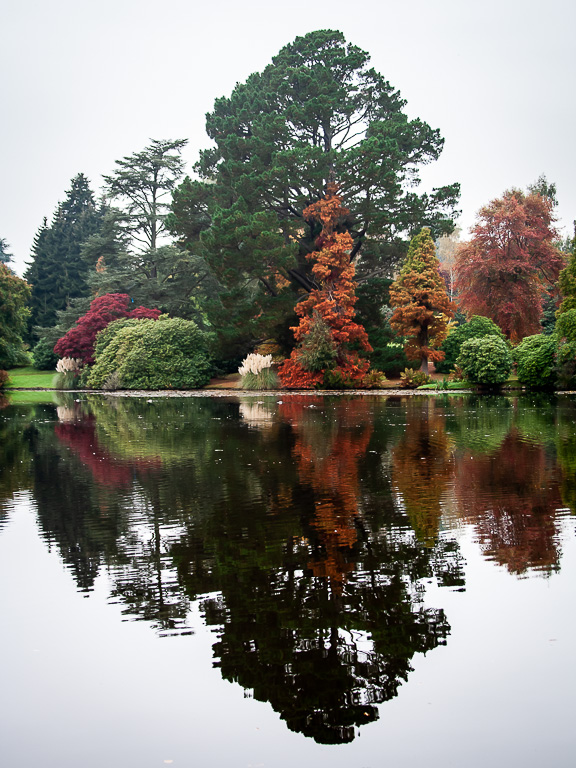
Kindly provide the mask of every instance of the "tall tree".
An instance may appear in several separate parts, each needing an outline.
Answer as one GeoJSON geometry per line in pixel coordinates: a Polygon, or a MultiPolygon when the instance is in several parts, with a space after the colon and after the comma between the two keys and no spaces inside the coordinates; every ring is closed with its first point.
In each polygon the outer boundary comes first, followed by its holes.
{"type": "Polygon", "coordinates": [[[88,294],[87,275],[92,266],[82,255],[82,244],[100,228],[106,209],[105,205],[96,203],[87,178],[79,173],[72,181],[64,201],[58,205],[49,227],[46,218],[35,236],[32,252],[32,261],[25,274],[26,280],[31,284],[32,292],[30,326],[52,326],[56,321],[57,311],[66,309],[71,300],[88,294]]]}
{"type": "Polygon", "coordinates": [[[472,239],[458,250],[457,287],[459,294],[459,303],[468,314],[479,314],[491,318],[513,342],[539,332],[543,302],[547,291],[556,281],[563,264],[563,255],[556,246],[557,233],[553,225],[553,197],[535,192],[526,194],[519,190],[509,190],[502,197],[492,201],[479,211],[476,224],[472,229],[472,239]]]}
{"type": "Polygon", "coordinates": [[[7,369],[19,364],[26,364],[22,337],[26,330],[26,324],[29,312],[28,303],[30,296],[30,290],[26,282],[13,273],[4,263],[0,263],[0,369],[7,369]]]}
{"type": "Polygon", "coordinates": [[[423,228],[421,232],[412,239],[407,256],[397,279],[390,287],[390,301],[394,311],[390,319],[390,324],[400,335],[408,338],[405,349],[408,360],[419,360],[421,371],[428,372],[428,360],[439,361],[444,360],[444,353],[439,348],[447,336],[449,318],[454,316],[455,306],[448,296],[445,283],[439,271],[439,262],[435,254],[435,245],[428,228],[423,228]]]}
{"type": "Polygon", "coordinates": [[[152,140],[150,144],[141,151],[116,161],[116,169],[109,175],[103,175],[108,196],[120,206],[123,212],[123,223],[137,250],[141,252],[154,252],[160,244],[160,239],[165,230],[165,217],[169,209],[172,192],[184,171],[184,164],[180,154],[188,140],[152,140]]]}
{"type": "Polygon", "coordinates": [[[11,261],[13,257],[9,250],[9,245],[5,238],[0,238],[0,262],[5,264],[11,261]]]}
{"type": "Polygon", "coordinates": [[[354,265],[350,262],[349,253],[352,247],[352,238],[348,232],[337,233],[338,222],[348,214],[348,209],[343,207],[335,184],[329,183],[326,198],[304,209],[304,219],[321,221],[322,229],[316,242],[317,250],[308,256],[313,262],[312,275],[317,287],[311,291],[307,298],[296,305],[296,312],[301,318],[298,327],[293,329],[298,346],[278,370],[284,386],[295,387],[311,387],[329,383],[325,376],[341,378],[343,383],[360,382],[368,370],[369,362],[361,359],[354,347],[359,347],[367,352],[371,351],[365,329],[355,321],[355,297],[354,265]]]}
{"type": "MultiPolygon", "coordinates": [[[[303,210],[324,196],[329,179],[338,179],[343,201],[350,212],[340,226],[353,238],[349,256],[361,276],[388,272],[406,250],[406,240],[426,223],[437,235],[453,230],[452,215],[459,191],[457,183],[433,191],[430,195],[416,193],[420,167],[438,158],[444,144],[439,132],[418,119],[409,120],[404,111],[405,101],[379,73],[369,66],[369,55],[346,41],[341,32],[322,29],[299,38],[282,49],[269,66],[237,85],[230,97],[217,99],[212,113],[207,116],[207,131],[216,146],[203,152],[196,167],[200,181],[187,180],[176,190],[170,227],[185,245],[197,241],[202,229],[217,229],[216,244],[232,234],[235,221],[220,212],[240,206],[244,225],[256,235],[263,227],[256,217],[264,211],[273,217],[274,229],[295,253],[296,261],[290,265],[279,248],[272,264],[255,249],[242,265],[243,273],[264,277],[273,265],[288,278],[293,288],[315,289],[307,259],[320,229],[317,221],[304,219],[303,210]]],[[[222,290],[228,291],[234,284],[235,250],[218,248],[212,241],[204,240],[206,258],[226,264],[222,290]]],[[[259,281],[258,291],[273,297],[275,288],[259,281]]]]}

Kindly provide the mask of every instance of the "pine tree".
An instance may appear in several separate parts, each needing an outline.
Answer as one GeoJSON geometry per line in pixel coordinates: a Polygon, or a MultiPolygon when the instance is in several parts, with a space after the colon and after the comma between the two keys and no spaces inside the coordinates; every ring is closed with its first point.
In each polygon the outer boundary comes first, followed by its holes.
{"type": "Polygon", "coordinates": [[[444,354],[439,348],[447,335],[448,319],[454,316],[455,306],[448,296],[445,283],[439,271],[439,262],[435,253],[435,245],[428,228],[424,228],[411,241],[407,257],[403,265],[398,278],[390,287],[390,304],[395,309],[390,319],[391,326],[401,335],[409,338],[404,349],[409,360],[420,360],[420,370],[428,372],[428,360],[439,361],[444,359],[444,354]]]}
{"type": "Polygon", "coordinates": [[[45,218],[35,237],[32,252],[32,261],[25,274],[26,280],[30,283],[32,290],[30,326],[52,326],[56,321],[58,311],[66,308],[71,300],[88,294],[87,280],[89,269],[94,266],[87,261],[82,252],[83,243],[100,228],[106,209],[104,205],[97,206],[87,178],[79,173],[72,181],[65,200],[57,207],[50,226],[45,218]]]}
{"type": "Polygon", "coordinates": [[[337,232],[338,225],[349,212],[343,207],[335,184],[329,183],[326,197],[304,209],[304,219],[321,221],[322,229],[316,243],[317,250],[308,256],[313,261],[312,276],[318,287],[312,290],[306,299],[297,304],[296,312],[301,318],[298,327],[293,328],[297,347],[279,369],[279,375],[284,386],[291,387],[312,388],[323,383],[346,385],[360,384],[369,367],[369,360],[361,359],[355,347],[359,347],[366,352],[372,351],[364,327],[355,322],[355,297],[354,266],[349,259],[353,243],[350,233],[337,232]]]}

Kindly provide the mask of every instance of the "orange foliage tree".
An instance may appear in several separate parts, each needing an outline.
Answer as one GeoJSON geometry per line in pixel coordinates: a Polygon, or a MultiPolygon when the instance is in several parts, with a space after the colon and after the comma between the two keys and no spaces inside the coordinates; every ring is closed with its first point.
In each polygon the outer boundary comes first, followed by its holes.
{"type": "Polygon", "coordinates": [[[350,259],[353,242],[349,232],[337,232],[338,223],[350,212],[342,204],[335,183],[329,183],[325,198],[307,207],[303,213],[305,220],[317,219],[322,225],[322,230],[315,243],[317,250],[307,256],[315,262],[312,268],[313,278],[319,287],[311,291],[306,299],[298,303],[295,309],[300,318],[299,326],[293,328],[297,345],[290,357],[279,367],[279,375],[283,386],[290,388],[313,388],[326,383],[348,385],[361,384],[369,368],[369,361],[361,358],[357,351],[352,349],[353,344],[367,352],[372,352],[364,327],[354,321],[356,300],[354,275],[356,271],[350,259]]]}
{"type": "Polygon", "coordinates": [[[472,228],[472,240],[461,247],[457,252],[456,283],[459,294],[459,303],[468,315],[481,315],[491,318],[513,343],[527,336],[541,332],[540,320],[546,291],[555,283],[564,264],[562,254],[554,245],[557,234],[553,226],[553,200],[534,192],[526,195],[519,190],[511,190],[479,211],[477,224],[472,228]]]}
{"type": "Polygon", "coordinates": [[[390,304],[394,311],[390,319],[390,324],[395,331],[408,339],[405,346],[406,355],[409,360],[420,361],[421,371],[428,372],[428,360],[439,361],[444,360],[444,353],[439,348],[447,336],[448,328],[448,320],[454,316],[455,306],[448,296],[445,282],[440,274],[435,245],[428,228],[423,228],[419,234],[412,238],[407,256],[397,279],[390,287],[390,304]]]}

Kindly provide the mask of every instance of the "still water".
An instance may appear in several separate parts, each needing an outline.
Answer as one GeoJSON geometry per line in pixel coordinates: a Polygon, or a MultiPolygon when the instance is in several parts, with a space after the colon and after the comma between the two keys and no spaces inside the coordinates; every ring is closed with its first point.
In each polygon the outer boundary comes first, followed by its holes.
{"type": "Polygon", "coordinates": [[[460,396],[412,397],[229,396],[161,399],[54,394],[54,402],[2,402],[0,412],[0,598],[1,632],[0,765],[28,768],[229,768],[379,768],[383,766],[573,766],[575,746],[576,662],[574,657],[576,578],[576,398],[460,396]]]}

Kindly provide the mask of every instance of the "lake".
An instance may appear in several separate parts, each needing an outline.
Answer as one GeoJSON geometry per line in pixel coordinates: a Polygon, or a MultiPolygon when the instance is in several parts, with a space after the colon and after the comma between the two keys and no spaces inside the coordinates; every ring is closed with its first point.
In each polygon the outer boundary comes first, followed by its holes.
{"type": "Polygon", "coordinates": [[[575,746],[576,663],[574,657],[576,578],[576,397],[527,395],[349,396],[230,394],[220,397],[128,397],[70,393],[43,394],[0,401],[0,592],[2,684],[0,711],[0,764],[25,768],[229,768],[366,768],[428,766],[573,766],[575,746]]]}

